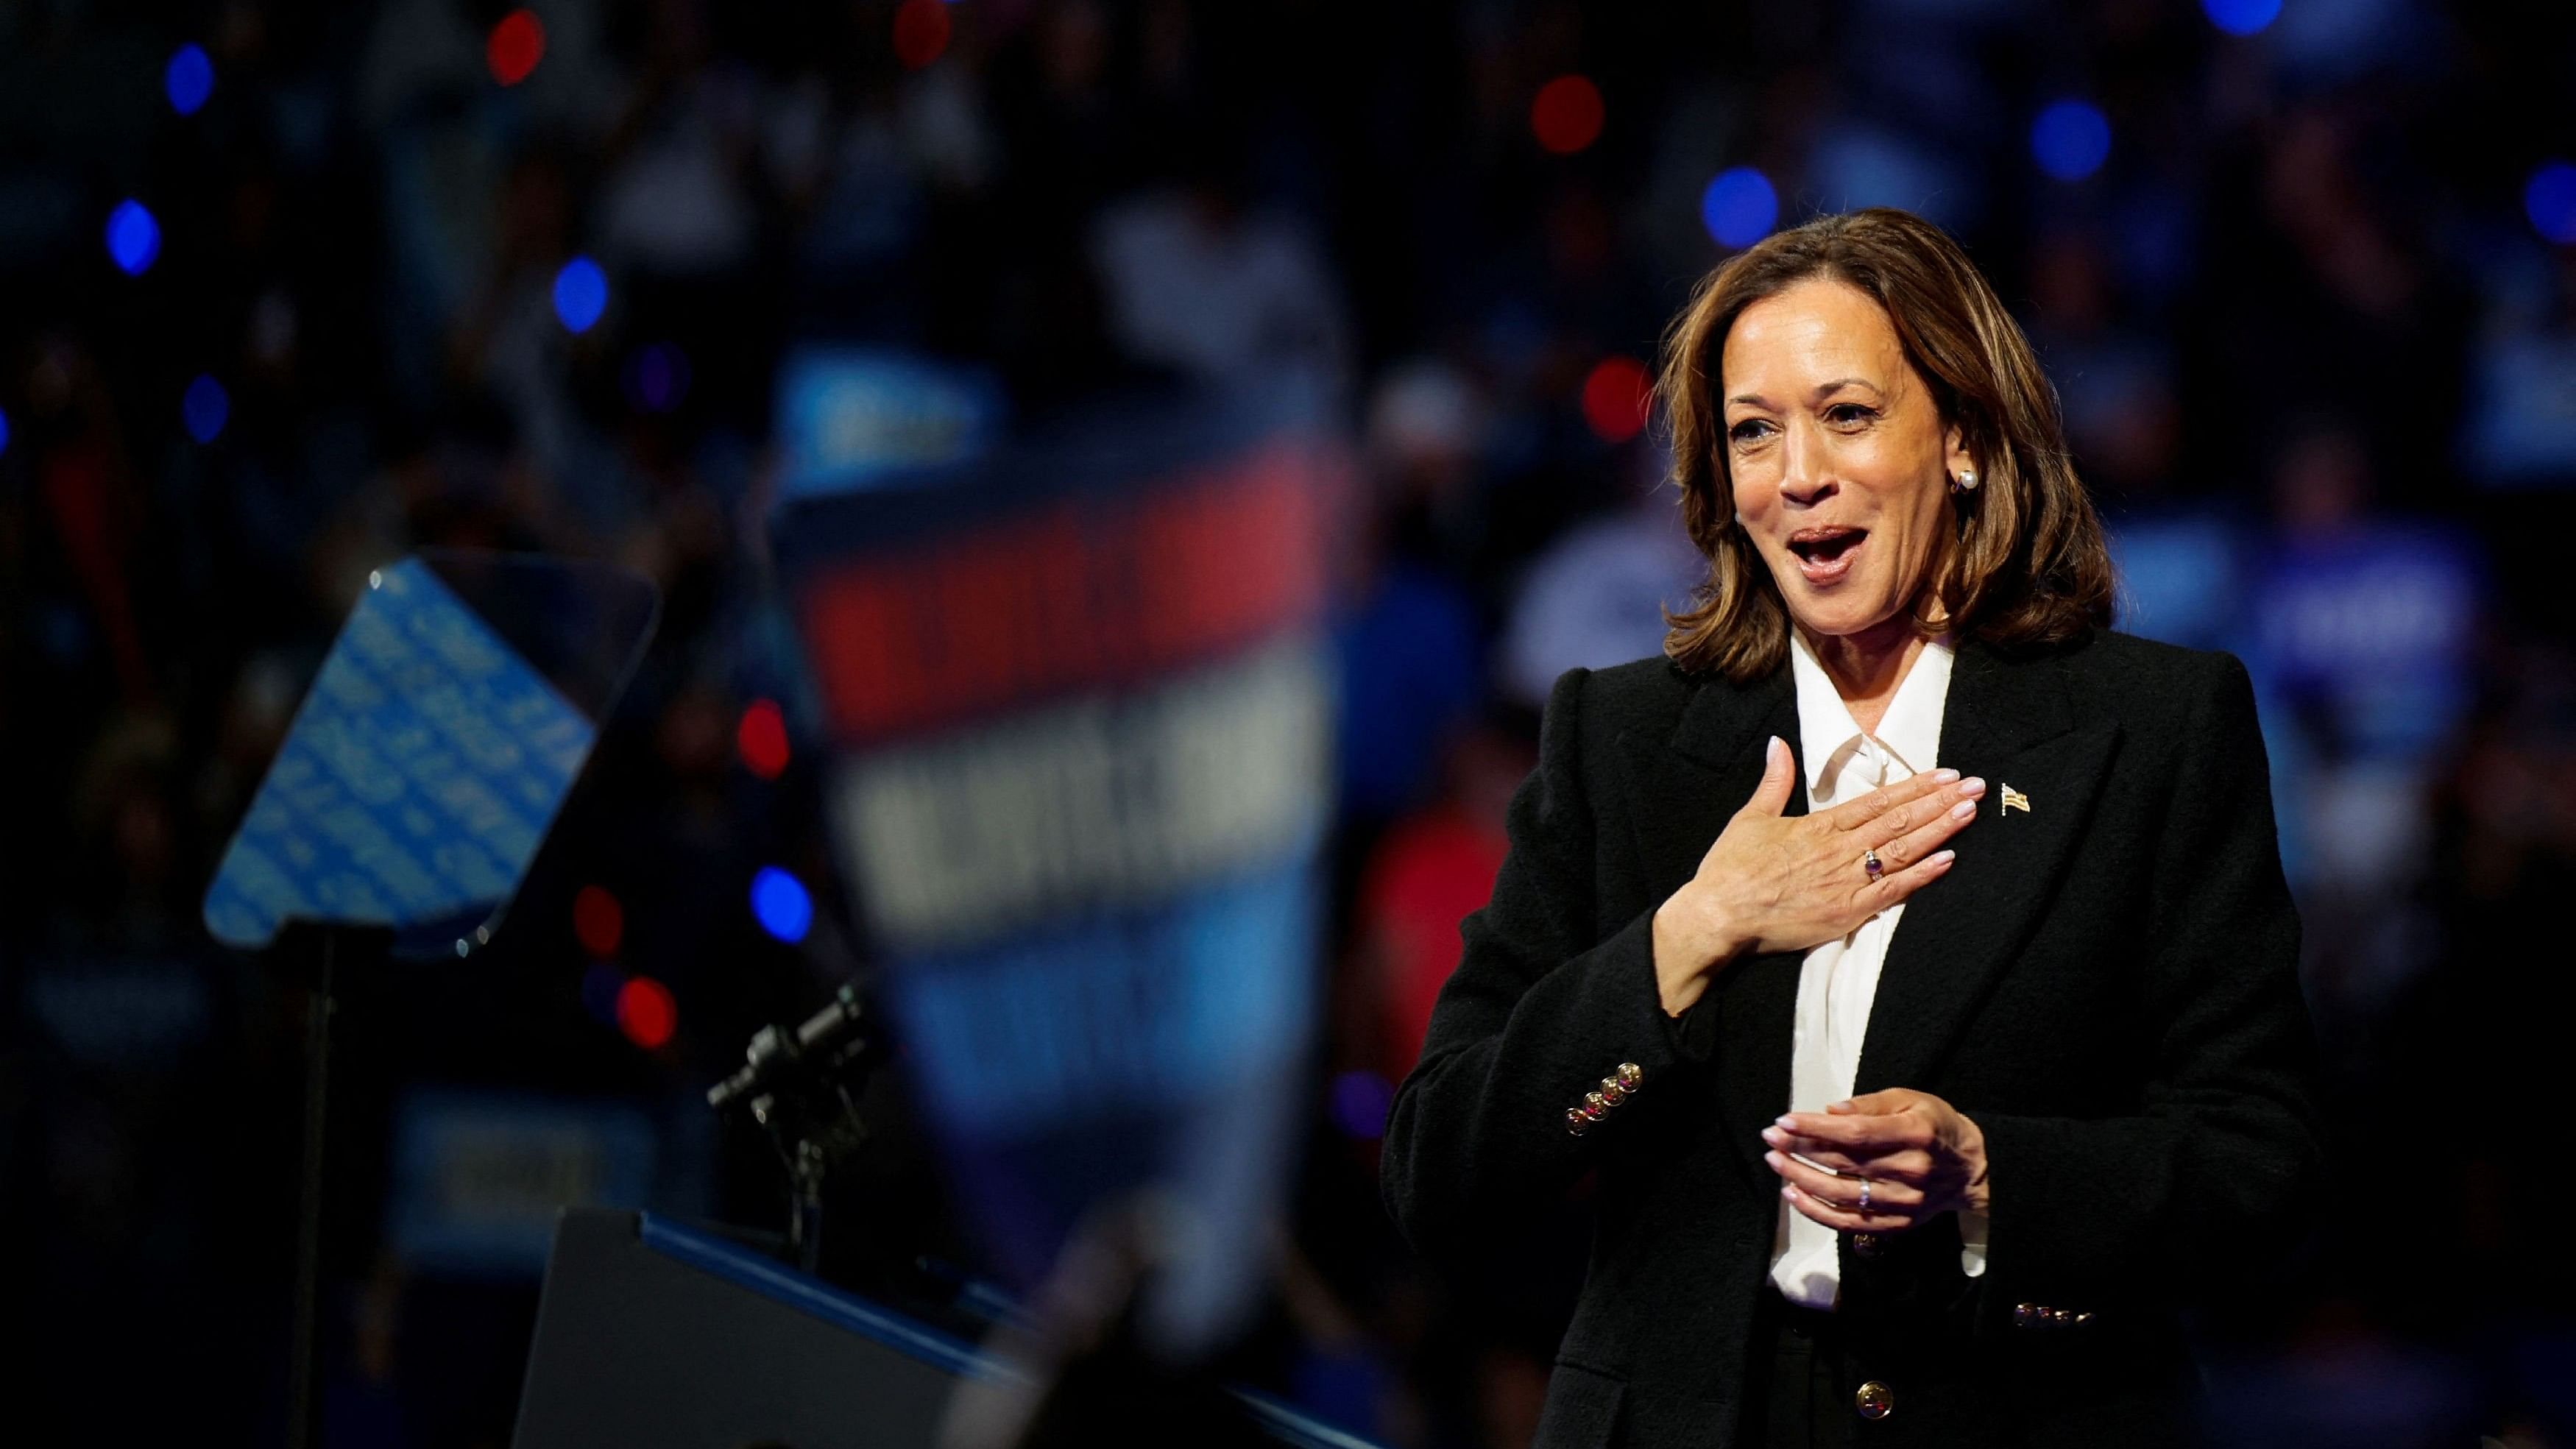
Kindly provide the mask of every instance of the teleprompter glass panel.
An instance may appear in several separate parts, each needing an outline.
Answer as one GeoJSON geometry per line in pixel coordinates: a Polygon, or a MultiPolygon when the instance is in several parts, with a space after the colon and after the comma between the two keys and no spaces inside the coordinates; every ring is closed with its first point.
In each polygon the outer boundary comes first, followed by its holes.
{"type": "Polygon", "coordinates": [[[247,950],[266,946],[289,920],[392,929],[398,955],[466,954],[490,938],[639,658],[656,619],[659,598],[646,579],[610,565],[530,555],[428,549],[375,572],[321,667],[208,890],[203,919],[216,939],[247,950]]]}

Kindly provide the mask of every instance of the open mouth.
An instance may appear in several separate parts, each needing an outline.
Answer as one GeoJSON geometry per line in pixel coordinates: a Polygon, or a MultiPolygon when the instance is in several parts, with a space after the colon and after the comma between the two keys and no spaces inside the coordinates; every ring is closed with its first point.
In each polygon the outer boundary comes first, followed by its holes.
{"type": "Polygon", "coordinates": [[[1849,573],[1868,533],[1866,529],[1843,526],[1803,528],[1790,536],[1786,545],[1798,558],[1801,572],[1810,583],[1822,585],[1837,582],[1849,573]]]}

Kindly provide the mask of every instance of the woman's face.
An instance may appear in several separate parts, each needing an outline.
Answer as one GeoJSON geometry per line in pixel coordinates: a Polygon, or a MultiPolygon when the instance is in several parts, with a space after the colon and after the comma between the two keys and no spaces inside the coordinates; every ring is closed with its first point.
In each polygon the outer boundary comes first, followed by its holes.
{"type": "Polygon", "coordinates": [[[1735,511],[1775,579],[1794,621],[1813,636],[1839,637],[1910,628],[1910,611],[1947,541],[1947,480],[1974,464],[1905,355],[1886,311],[1866,294],[1839,280],[1817,278],[1794,285],[1741,311],[1723,342],[1719,385],[1735,511]]]}

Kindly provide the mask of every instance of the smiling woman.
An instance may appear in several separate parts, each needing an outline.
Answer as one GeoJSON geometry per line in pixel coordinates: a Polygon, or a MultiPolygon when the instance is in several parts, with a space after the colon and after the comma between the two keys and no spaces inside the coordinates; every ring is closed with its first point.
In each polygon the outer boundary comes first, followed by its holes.
{"type": "Polygon", "coordinates": [[[1452,1245],[1594,1173],[1598,1211],[1590,1273],[1549,1389],[1538,1445],[1842,1445],[1895,1431],[1915,1445],[2168,1445],[2191,1438],[2194,1384],[2178,1309],[2230,1288],[2297,1230],[2318,1172],[2311,1041],[2296,973],[2298,924],[2281,874],[2250,685],[2240,663],[2110,632],[2111,571],[2093,511],[2067,459],[2053,394],[2020,331],[1956,243],[1917,217],[1878,210],[1821,219],[1763,240],[1716,271],[1676,323],[1662,383],[1685,522],[1711,573],[1659,658],[1560,678],[1545,711],[1540,763],[1511,805],[1508,855],[1389,1115],[1384,1175],[1389,1206],[1415,1243],[1452,1245]]]}
{"type": "MultiPolygon", "coordinates": [[[[1818,551],[1795,531],[1846,524],[1860,530],[1917,485],[1930,484],[1900,506],[1906,554],[1883,546],[1870,607],[1888,604],[1887,590],[1923,586],[1897,622],[1926,636],[1957,627],[2010,646],[2060,643],[2109,624],[2113,574],[2098,522],[2065,451],[2055,394],[2018,326],[1957,244],[1931,224],[1902,211],[1876,209],[1822,219],[1770,238],[1711,274],[1676,321],[1659,390],[1670,418],[1685,527],[1713,565],[1695,608],[1675,618],[1675,661],[1745,682],[1778,668],[1787,648],[1784,592],[1806,580],[1790,550],[1818,551]],[[1820,479],[1829,477],[1858,494],[1811,513],[1820,479]]],[[[1829,569],[1811,582],[1819,590],[1840,579],[1829,569]]]]}

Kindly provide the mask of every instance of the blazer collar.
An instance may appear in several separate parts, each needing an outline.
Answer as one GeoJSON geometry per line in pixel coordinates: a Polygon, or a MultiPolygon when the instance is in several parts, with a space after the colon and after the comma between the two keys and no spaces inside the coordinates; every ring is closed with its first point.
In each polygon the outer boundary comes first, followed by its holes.
{"type": "MultiPolygon", "coordinates": [[[[1957,757],[2009,755],[2070,731],[2077,724],[2060,663],[2053,655],[2009,655],[1978,639],[1957,644],[1943,718],[1941,764],[1957,767],[1957,757]]],[[[1743,686],[1708,678],[1695,686],[1667,743],[1674,753],[1723,772],[1738,768],[1749,750],[1758,781],[1762,740],[1779,733],[1795,749],[1800,746],[1793,674],[1785,663],[1761,679],[1743,686]]]]}

